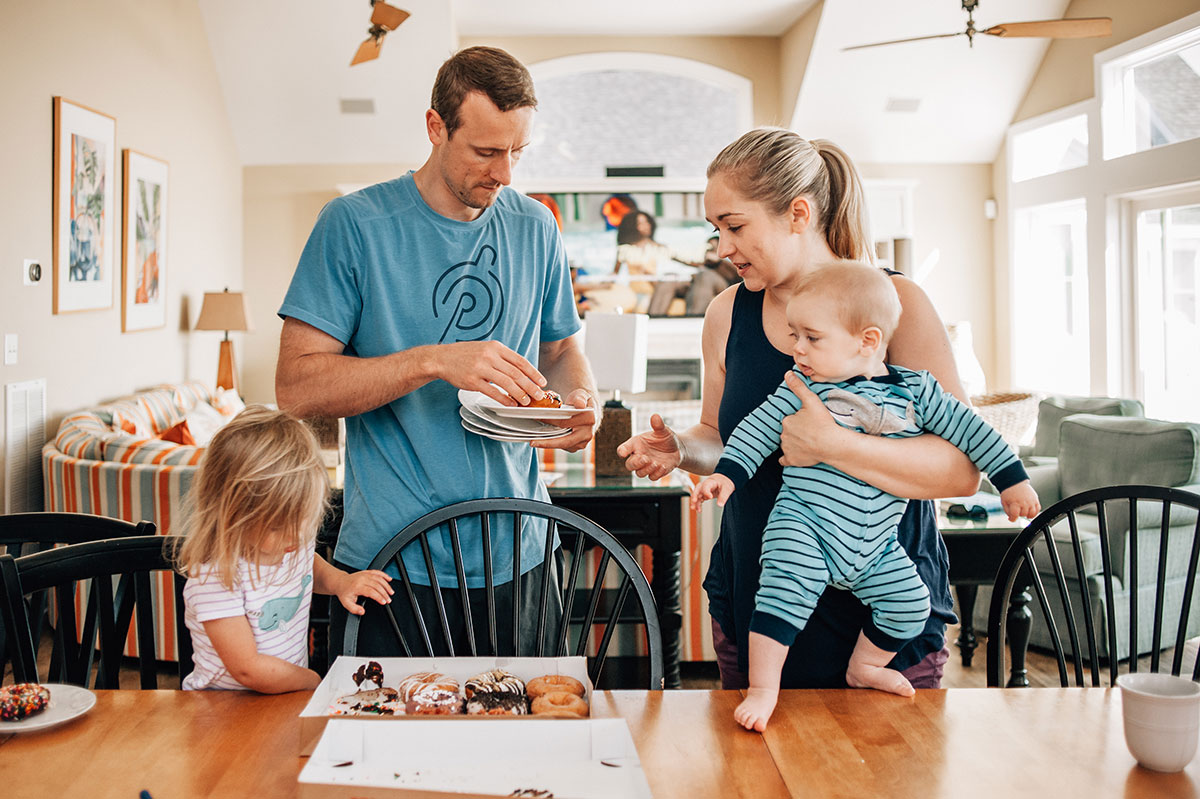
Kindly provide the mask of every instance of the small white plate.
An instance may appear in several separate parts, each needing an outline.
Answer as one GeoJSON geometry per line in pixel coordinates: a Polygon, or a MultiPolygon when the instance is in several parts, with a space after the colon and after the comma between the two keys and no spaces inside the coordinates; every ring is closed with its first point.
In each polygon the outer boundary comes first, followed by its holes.
{"type": "Polygon", "coordinates": [[[480,413],[482,408],[496,415],[513,418],[539,419],[543,420],[568,418],[586,409],[575,408],[568,406],[553,408],[514,406],[504,406],[483,393],[459,390],[459,402],[473,412],[480,413]]]}
{"type": "Polygon", "coordinates": [[[460,415],[462,426],[470,432],[482,435],[499,436],[508,439],[523,441],[539,440],[558,437],[570,431],[560,428],[556,428],[554,433],[527,433],[509,430],[474,421],[460,409],[460,415]]]}
{"type": "Polygon", "coordinates": [[[476,411],[464,406],[460,406],[460,417],[480,427],[498,432],[504,432],[539,435],[562,435],[565,429],[535,419],[522,419],[502,418],[485,409],[476,411]]]}
{"type": "Polygon", "coordinates": [[[97,700],[96,695],[90,690],[77,686],[62,684],[42,684],[50,693],[50,699],[47,707],[44,711],[19,721],[0,722],[0,734],[9,733],[28,732],[52,727],[69,721],[85,714],[94,706],[97,700]]]}

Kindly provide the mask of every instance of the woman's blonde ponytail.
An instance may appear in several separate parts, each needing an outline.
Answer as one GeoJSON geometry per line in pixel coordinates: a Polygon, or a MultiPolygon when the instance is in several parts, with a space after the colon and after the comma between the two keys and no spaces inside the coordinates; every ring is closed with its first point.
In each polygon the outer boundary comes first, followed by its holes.
{"type": "Polygon", "coordinates": [[[827,140],[811,140],[826,168],[829,184],[829,206],[825,209],[826,239],[830,248],[838,258],[860,261],[874,261],[874,255],[867,228],[867,212],[865,194],[860,177],[848,155],[840,147],[827,140]]]}

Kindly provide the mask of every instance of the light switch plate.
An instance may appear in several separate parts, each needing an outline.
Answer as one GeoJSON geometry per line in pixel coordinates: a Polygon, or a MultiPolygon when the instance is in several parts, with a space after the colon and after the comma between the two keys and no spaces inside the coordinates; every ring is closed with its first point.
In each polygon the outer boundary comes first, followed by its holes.
{"type": "Polygon", "coordinates": [[[24,259],[22,273],[23,286],[33,286],[38,284],[42,278],[43,271],[40,262],[36,259],[24,259]]]}
{"type": "Polygon", "coordinates": [[[12,333],[4,334],[4,365],[9,366],[18,364],[18,334],[12,333]]]}

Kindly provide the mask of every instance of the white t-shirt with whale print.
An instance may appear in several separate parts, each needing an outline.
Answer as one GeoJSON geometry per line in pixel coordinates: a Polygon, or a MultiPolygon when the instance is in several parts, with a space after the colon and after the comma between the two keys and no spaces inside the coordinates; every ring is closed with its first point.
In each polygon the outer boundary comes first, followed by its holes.
{"type": "Polygon", "coordinates": [[[302,667],[308,666],[308,624],[312,593],[312,578],[315,542],[304,549],[286,554],[278,565],[258,566],[245,560],[239,561],[233,590],[225,589],[214,569],[206,565],[199,567],[196,575],[188,578],[184,587],[185,622],[192,636],[195,668],[183,681],[183,690],[223,689],[248,690],[231,676],[215,650],[204,629],[203,622],[245,615],[250,625],[258,653],[273,656],[302,667]]]}

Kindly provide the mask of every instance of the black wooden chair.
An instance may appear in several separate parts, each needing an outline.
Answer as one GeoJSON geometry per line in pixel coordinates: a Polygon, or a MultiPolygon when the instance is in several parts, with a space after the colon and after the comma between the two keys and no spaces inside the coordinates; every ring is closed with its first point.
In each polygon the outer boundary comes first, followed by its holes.
{"type": "MultiPolygon", "coordinates": [[[[429,513],[404,528],[375,557],[368,568],[397,567],[401,578],[392,603],[372,612],[386,612],[396,638],[406,656],[455,655],[454,639],[466,639],[467,649],[456,654],[473,656],[512,655],[522,651],[521,635],[536,635],[536,656],[589,655],[589,677],[597,685],[617,623],[644,626],[649,662],[649,689],[662,689],[664,669],[660,622],[647,579],[627,549],[608,531],[573,511],[535,500],[502,498],[464,501],[429,513]],[[543,563],[554,563],[553,534],[556,530],[563,541],[563,567],[557,581],[550,580],[555,569],[543,569],[536,631],[522,631],[517,621],[521,614],[519,596],[512,599],[512,640],[497,640],[496,584],[517,580],[522,571],[519,551],[514,546],[512,574],[493,574],[492,531],[504,526],[517,531],[529,519],[545,519],[547,531],[543,563]],[[478,518],[484,573],[488,641],[479,640],[467,591],[459,526],[470,518],[478,518]],[[400,553],[419,549],[436,604],[437,619],[425,618],[400,553]],[[455,585],[444,589],[436,576],[429,539],[430,533],[448,531],[457,580],[455,585]],[[414,620],[421,640],[409,640],[397,620],[397,605],[414,620]],[[554,630],[547,610],[552,590],[562,599],[562,622],[554,630]],[[446,596],[454,597],[462,630],[452,630],[446,596]],[[596,570],[585,568],[589,551],[597,548],[601,554],[596,570]],[[625,609],[630,591],[634,596],[634,607],[625,609]],[[616,585],[607,580],[612,563],[616,585]],[[603,625],[603,634],[596,640],[596,627],[603,625]],[[573,628],[576,634],[573,645],[568,639],[573,628]],[[547,640],[557,642],[548,648],[547,640]]],[[[343,654],[357,654],[360,617],[349,614],[342,642],[343,654]]]]}
{"type": "Polygon", "coordinates": [[[192,670],[191,637],[184,623],[183,577],[174,572],[171,557],[181,537],[152,535],[109,539],[75,544],[15,558],[8,554],[0,556],[0,609],[12,639],[14,681],[38,683],[37,644],[32,635],[26,596],[53,588],[57,615],[53,645],[58,654],[48,680],[104,689],[118,689],[121,660],[131,624],[135,621],[141,689],[157,689],[154,635],[154,608],[150,577],[157,572],[171,572],[175,601],[174,631],[178,647],[180,680],[192,670]],[[88,596],[82,618],[77,620],[76,596],[88,596]],[[95,662],[99,642],[99,663],[95,662]]]}
{"type": "MultiPolygon", "coordinates": [[[[17,557],[58,545],[138,535],[154,535],[157,529],[153,522],[144,521],[136,524],[108,517],[90,514],[58,512],[33,512],[0,515],[0,548],[8,554],[17,557]]],[[[33,641],[40,641],[46,605],[45,592],[40,592],[30,599],[29,614],[33,641]]],[[[0,678],[4,673],[8,657],[6,626],[0,623],[0,678]]]]}
{"type": "MultiPolygon", "coordinates": [[[[1057,663],[1062,687],[1069,687],[1068,659],[1077,685],[1102,685],[1102,663],[1107,663],[1108,685],[1115,684],[1120,660],[1128,657],[1128,671],[1139,670],[1138,654],[1150,651],[1150,672],[1167,669],[1161,652],[1174,646],[1169,669],[1177,677],[1183,669],[1185,643],[1196,634],[1200,605],[1194,589],[1200,552],[1200,496],[1184,490],[1154,486],[1128,485],[1094,489],[1071,496],[1044,510],[1012,543],[999,567],[991,600],[987,641],[988,686],[1000,687],[1006,669],[1004,644],[1010,629],[1009,601],[1015,587],[1028,586],[1035,598],[1032,622],[1045,624],[1057,663]]],[[[1200,661],[1197,657],[1190,678],[1200,680],[1200,661]]]]}

